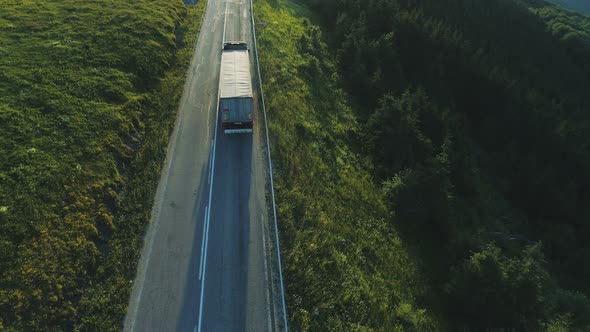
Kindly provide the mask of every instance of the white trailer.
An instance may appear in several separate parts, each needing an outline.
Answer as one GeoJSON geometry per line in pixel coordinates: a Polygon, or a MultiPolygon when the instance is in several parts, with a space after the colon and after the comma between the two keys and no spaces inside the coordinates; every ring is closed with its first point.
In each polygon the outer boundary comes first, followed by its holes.
{"type": "Polygon", "coordinates": [[[253,102],[252,83],[250,65],[249,51],[245,42],[226,42],[223,47],[222,54],[220,76],[219,109],[221,117],[221,126],[225,134],[242,133],[251,133],[253,130],[253,102]]]}

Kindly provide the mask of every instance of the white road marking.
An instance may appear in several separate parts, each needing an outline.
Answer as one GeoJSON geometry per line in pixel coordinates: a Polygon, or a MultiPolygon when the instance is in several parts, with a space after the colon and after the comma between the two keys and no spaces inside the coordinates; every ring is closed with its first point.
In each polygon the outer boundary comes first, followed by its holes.
{"type": "MultiPolygon", "coordinates": [[[[210,158],[210,160],[209,164],[210,170],[208,180],[208,184],[210,184],[212,179],[212,164],[213,158],[210,158]]],[[[210,155],[212,155],[213,148],[214,144],[214,141],[212,140],[210,152],[210,155]]]]}
{"type": "MultiPolygon", "coordinates": [[[[204,250],[204,254],[201,283],[200,302],[199,308],[198,331],[201,332],[203,316],[202,317],[204,295],[205,287],[207,259],[208,240],[208,236],[210,220],[210,216],[212,196],[214,174],[217,131],[218,126],[219,122],[218,115],[219,117],[219,103],[217,103],[215,118],[215,125],[213,143],[212,157],[211,166],[211,177],[209,192],[209,196],[206,220],[206,225],[204,250]]],[[[226,1],[226,6],[224,16],[224,27],[222,41],[222,46],[225,39],[225,32],[227,9],[228,6],[226,1]]],[[[218,93],[219,95],[219,85],[218,87],[218,93]]],[[[217,95],[216,101],[218,99],[217,95]]]]}
{"type": "Polygon", "coordinates": [[[208,223],[207,216],[208,208],[206,205],[205,210],[204,220],[203,227],[202,241],[201,254],[200,264],[199,273],[199,280],[201,280],[203,263],[204,259],[204,252],[205,238],[206,230],[208,223]]]}
{"type": "Polygon", "coordinates": [[[222,49],[225,42],[225,35],[227,19],[226,20],[228,8],[228,2],[230,1],[226,1],[226,5],[225,9],[224,18],[223,37],[222,40],[222,49]]]}
{"type": "MultiPolygon", "coordinates": [[[[214,173],[215,158],[216,146],[217,124],[214,131],[213,148],[211,166],[211,170],[209,196],[208,205],[206,208],[205,224],[204,229],[205,238],[203,246],[204,250],[202,253],[203,258],[202,262],[201,285],[200,301],[199,310],[199,314],[198,331],[201,332],[202,320],[202,316],[203,304],[205,285],[206,267],[207,259],[208,241],[208,237],[210,221],[210,216],[212,196],[214,173]]],[[[216,111],[216,123],[218,122],[218,112],[216,111]]]]}

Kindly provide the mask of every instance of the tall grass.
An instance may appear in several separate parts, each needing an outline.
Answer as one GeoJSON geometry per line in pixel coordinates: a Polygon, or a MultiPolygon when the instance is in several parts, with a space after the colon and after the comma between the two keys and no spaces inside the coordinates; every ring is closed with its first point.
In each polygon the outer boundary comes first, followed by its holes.
{"type": "Polygon", "coordinates": [[[137,1],[101,0],[88,2],[66,1],[4,1],[0,13],[0,329],[40,331],[87,330],[119,330],[124,316],[141,244],[169,135],[192,51],[206,2],[187,7],[180,1],[137,1]]]}
{"type": "Polygon", "coordinates": [[[258,28],[260,62],[269,118],[269,125],[275,169],[278,210],[285,271],[288,310],[293,330],[312,331],[356,331],[437,330],[437,323],[430,313],[422,309],[426,285],[396,232],[387,221],[391,218],[379,188],[370,176],[372,165],[355,151],[355,139],[359,126],[349,104],[347,95],[339,88],[340,80],[336,72],[332,55],[327,50],[319,28],[309,22],[310,12],[303,6],[295,2],[284,0],[255,0],[255,20],[267,24],[258,28]]]}

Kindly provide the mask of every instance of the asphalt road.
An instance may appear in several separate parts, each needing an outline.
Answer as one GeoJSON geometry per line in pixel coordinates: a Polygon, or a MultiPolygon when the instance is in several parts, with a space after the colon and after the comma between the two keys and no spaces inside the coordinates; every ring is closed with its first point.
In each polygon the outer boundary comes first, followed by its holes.
{"type": "Polygon", "coordinates": [[[188,76],[153,208],[151,222],[147,232],[124,326],[124,331],[264,331],[273,329],[266,249],[264,224],[268,221],[268,212],[265,199],[268,177],[261,133],[262,125],[255,122],[254,134],[225,135],[216,123],[217,97],[222,40],[244,40],[253,46],[249,0],[236,0],[232,1],[208,0],[208,6],[188,76]]]}

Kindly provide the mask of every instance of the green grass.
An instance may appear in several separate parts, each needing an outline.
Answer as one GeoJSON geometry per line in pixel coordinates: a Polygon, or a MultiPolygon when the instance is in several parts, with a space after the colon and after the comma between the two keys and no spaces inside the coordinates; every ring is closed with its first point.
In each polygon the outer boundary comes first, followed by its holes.
{"type": "Polygon", "coordinates": [[[439,326],[431,312],[423,309],[426,300],[427,286],[395,230],[388,221],[391,217],[384,201],[383,194],[371,176],[372,165],[355,153],[353,140],[360,127],[349,105],[347,95],[339,88],[340,80],[335,70],[334,59],[323,42],[319,28],[308,22],[309,11],[298,2],[257,0],[255,4],[255,18],[257,22],[266,22],[268,26],[258,29],[260,61],[268,113],[276,180],[277,199],[286,286],[288,311],[292,329],[304,331],[357,331],[438,330],[439,326]]]}
{"type": "Polygon", "coordinates": [[[588,237],[589,195],[588,113],[589,59],[588,19],[540,1],[516,0],[494,0],[482,6],[472,0],[440,1],[299,0],[321,15],[321,29],[328,32],[330,50],[325,49],[318,28],[308,26],[301,35],[294,35],[294,22],[280,8],[305,16],[300,6],[274,0],[264,20],[274,23],[260,33],[267,38],[265,75],[270,91],[272,129],[276,135],[275,159],[282,181],[279,193],[288,270],[286,275],[294,326],[316,330],[371,329],[395,330],[406,294],[417,299],[410,308],[428,308],[427,317],[436,317],[439,325],[406,323],[406,330],[478,331],[508,328],[523,331],[589,330],[590,304],[588,300],[588,237]],[[351,118],[341,95],[334,93],[341,84],[354,101],[356,120],[339,133],[334,129],[351,118]],[[425,276],[397,291],[395,281],[416,272],[425,276]],[[360,186],[342,181],[361,177],[370,173],[374,179],[360,186]],[[400,268],[395,257],[409,257],[410,274],[400,268]],[[392,253],[388,260],[378,260],[365,252],[392,253]],[[334,74],[331,58],[336,57],[340,81],[334,74]],[[391,315],[384,319],[379,314],[384,304],[391,315]],[[374,275],[383,276],[385,292],[374,275]],[[348,165],[354,172],[342,173],[342,165],[348,165]],[[363,227],[377,230],[371,238],[363,227]],[[375,293],[389,299],[377,303],[375,293]],[[351,274],[355,284],[345,282],[351,274]],[[293,48],[282,47],[294,40],[293,48]]]}
{"type": "Polygon", "coordinates": [[[135,1],[102,0],[82,3],[74,1],[16,1],[3,3],[0,17],[0,329],[40,331],[85,330],[120,330],[125,312],[142,240],[167,143],[184,82],[184,78],[206,3],[185,7],[181,1],[135,1]]]}

